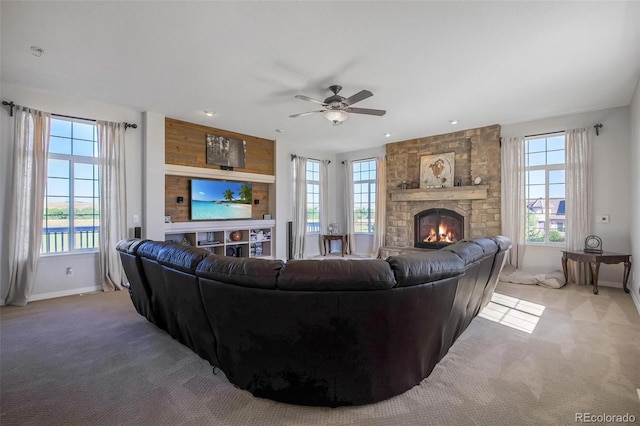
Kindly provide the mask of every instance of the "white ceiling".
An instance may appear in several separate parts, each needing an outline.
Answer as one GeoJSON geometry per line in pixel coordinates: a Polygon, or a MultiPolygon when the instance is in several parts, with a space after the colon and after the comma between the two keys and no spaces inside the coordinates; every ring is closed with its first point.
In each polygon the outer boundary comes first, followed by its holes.
{"type": "Polygon", "coordinates": [[[628,105],[640,74],[640,2],[391,2],[365,1],[343,2],[194,2],[53,2],[1,1],[1,81],[162,114],[166,116],[266,138],[290,140],[313,151],[346,152],[396,141],[492,124],[507,124],[571,113],[628,105]],[[318,105],[293,98],[298,93],[322,100],[331,94],[327,88],[333,84],[341,84],[346,97],[366,88],[375,94],[355,106],[388,110],[384,117],[353,115],[342,125],[335,127],[319,113],[293,119],[288,115],[318,109],[318,105]],[[41,57],[32,56],[32,44],[46,50],[41,57]],[[214,118],[205,117],[203,110],[216,111],[214,118]],[[460,120],[454,127],[448,121],[460,120]]]}

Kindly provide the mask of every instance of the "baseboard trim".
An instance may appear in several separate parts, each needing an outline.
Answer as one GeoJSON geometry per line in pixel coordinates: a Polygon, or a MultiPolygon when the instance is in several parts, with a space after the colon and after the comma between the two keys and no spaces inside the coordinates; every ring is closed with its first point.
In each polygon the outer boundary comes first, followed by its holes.
{"type": "Polygon", "coordinates": [[[629,287],[628,287],[630,291],[634,304],[639,314],[640,314],[640,297],[638,293],[639,292],[634,291],[634,290],[633,286],[629,287]]]}
{"type": "Polygon", "coordinates": [[[31,295],[29,298],[29,302],[30,302],[68,296],[94,292],[103,290],[100,286],[89,286],[91,287],[86,287],[53,292],[31,295]]]}

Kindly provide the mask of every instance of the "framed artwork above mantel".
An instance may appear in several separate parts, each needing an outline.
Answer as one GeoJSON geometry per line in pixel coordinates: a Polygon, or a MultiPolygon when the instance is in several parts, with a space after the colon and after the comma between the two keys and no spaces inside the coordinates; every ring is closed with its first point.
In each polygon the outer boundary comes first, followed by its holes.
{"type": "Polygon", "coordinates": [[[454,186],[454,170],[455,152],[440,154],[426,155],[420,156],[420,189],[435,188],[445,188],[454,186]]]}

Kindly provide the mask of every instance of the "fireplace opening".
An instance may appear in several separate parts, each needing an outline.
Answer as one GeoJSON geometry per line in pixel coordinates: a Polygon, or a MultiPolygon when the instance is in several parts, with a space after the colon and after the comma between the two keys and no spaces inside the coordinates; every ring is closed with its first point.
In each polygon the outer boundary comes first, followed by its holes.
{"type": "Polygon", "coordinates": [[[414,217],[414,230],[415,235],[414,242],[414,247],[436,249],[441,248],[458,241],[464,238],[464,217],[454,211],[447,209],[429,209],[418,213],[414,217]]]}

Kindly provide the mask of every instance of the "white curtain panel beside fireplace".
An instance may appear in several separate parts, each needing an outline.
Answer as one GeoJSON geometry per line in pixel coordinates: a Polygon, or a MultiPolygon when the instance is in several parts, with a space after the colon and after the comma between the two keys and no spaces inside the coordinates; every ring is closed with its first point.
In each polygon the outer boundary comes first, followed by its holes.
{"type": "Polygon", "coordinates": [[[380,249],[385,245],[386,223],[386,160],[385,156],[376,157],[376,190],[375,213],[375,227],[371,255],[377,258],[380,254],[380,249]]]}
{"type": "Polygon", "coordinates": [[[523,224],[525,200],[524,195],[524,137],[511,137],[502,139],[501,158],[502,180],[501,179],[502,193],[501,204],[502,230],[503,234],[512,240],[512,246],[507,263],[518,269],[520,256],[520,248],[524,243],[524,233],[523,224]]]}

